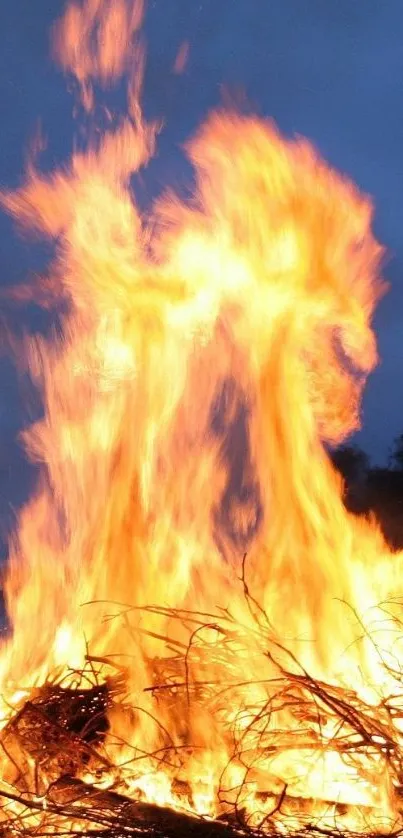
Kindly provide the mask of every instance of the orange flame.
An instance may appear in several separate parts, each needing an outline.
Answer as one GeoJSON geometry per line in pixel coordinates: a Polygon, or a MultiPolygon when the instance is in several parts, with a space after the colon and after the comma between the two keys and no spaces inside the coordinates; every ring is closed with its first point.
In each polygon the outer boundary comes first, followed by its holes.
{"type": "Polygon", "coordinates": [[[191,790],[193,811],[219,813],[218,784],[234,788],[247,778],[246,809],[255,811],[262,782],[276,795],[284,782],[295,795],[376,807],[379,815],[394,816],[393,793],[374,756],[360,769],[347,768],[335,745],[336,722],[329,722],[321,751],[310,726],[301,729],[285,693],[276,692],[286,671],[297,693],[307,672],[334,690],[352,691],[372,708],[393,691],[394,678],[383,664],[398,655],[398,609],[387,617],[375,604],[394,595],[401,568],[401,556],[391,556],[375,524],[354,520],[343,508],[339,478],[332,471],[323,444],[339,442],[358,427],[360,399],[366,377],[377,361],[371,318],[382,288],[379,272],[382,250],[371,234],[371,202],[322,162],[308,141],[283,139],[271,123],[226,112],[213,113],[187,148],[198,181],[191,205],[168,193],[156,204],[151,222],[141,217],[130,189],[130,178],[153,154],[157,127],[144,124],[139,105],[144,56],[138,37],[143,11],[140,3],[88,0],[81,6],[73,2],[55,29],[54,49],[63,68],[75,74],[85,110],[95,108],[94,82],[106,87],[128,73],[128,112],[119,126],[71,157],[69,167],[46,178],[31,166],[22,189],[2,196],[3,206],[20,222],[58,241],[52,275],[53,292],[70,300],[60,340],[30,342],[29,368],[42,393],[47,413],[24,435],[29,453],[43,464],[43,479],[22,513],[10,557],[6,594],[13,632],[0,657],[3,710],[55,671],[83,668],[88,651],[126,666],[128,697],[137,712],[111,711],[107,747],[125,788],[159,803],[184,806],[174,782],[184,779],[191,790]],[[186,689],[174,699],[155,698],[162,670],[169,684],[185,672],[186,689]],[[187,747],[186,758],[168,763],[155,761],[168,736],[173,748],[187,747]],[[225,440],[236,433],[245,453],[243,466],[225,440]],[[270,702],[279,749],[273,757],[273,731],[263,718],[270,702]],[[375,641],[361,625],[381,618],[375,641]],[[123,765],[134,751],[138,760],[131,774],[123,765]]]}

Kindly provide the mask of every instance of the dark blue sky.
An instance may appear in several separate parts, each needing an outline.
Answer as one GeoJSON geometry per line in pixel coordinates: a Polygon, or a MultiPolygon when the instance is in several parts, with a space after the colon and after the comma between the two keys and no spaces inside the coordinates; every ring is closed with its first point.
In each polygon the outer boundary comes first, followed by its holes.
{"type": "MultiPolygon", "coordinates": [[[[364,405],[364,429],[358,440],[376,461],[384,459],[393,437],[403,429],[403,389],[400,382],[403,353],[402,315],[403,307],[403,236],[400,229],[403,212],[403,0],[197,0],[150,0],[146,23],[148,57],[145,87],[146,112],[166,118],[167,127],[161,135],[158,156],[142,179],[141,193],[152,195],[167,182],[179,186],[188,176],[179,145],[195,128],[209,109],[220,103],[222,86],[243,88],[250,103],[261,115],[273,117],[286,134],[302,133],[312,140],[329,162],[352,177],[362,189],[373,195],[376,205],[376,232],[390,252],[386,273],[392,286],[375,319],[382,362],[368,385],[364,405]],[[171,72],[177,50],[185,39],[191,43],[186,73],[178,77],[171,72]]],[[[48,141],[47,166],[59,162],[69,154],[74,127],[71,117],[72,102],[63,78],[49,59],[49,27],[65,6],[61,0],[16,0],[0,3],[0,185],[13,186],[20,181],[27,147],[40,121],[48,141]]],[[[0,488],[4,499],[9,494],[17,505],[28,477],[20,460],[15,467],[13,437],[22,420],[21,400],[10,365],[0,365],[0,488]]],[[[44,255],[36,245],[19,240],[8,218],[0,215],[0,283],[16,283],[32,268],[40,265],[44,255]]]]}

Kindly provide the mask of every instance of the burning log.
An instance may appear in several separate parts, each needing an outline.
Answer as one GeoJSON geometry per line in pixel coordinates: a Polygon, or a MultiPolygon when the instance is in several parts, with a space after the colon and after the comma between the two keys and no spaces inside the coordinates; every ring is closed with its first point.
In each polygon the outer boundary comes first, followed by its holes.
{"type": "MultiPolygon", "coordinates": [[[[49,827],[52,823],[52,834],[72,834],[79,829],[81,834],[109,838],[125,834],[157,836],[155,838],[177,838],[182,835],[191,838],[232,838],[245,834],[246,824],[234,819],[229,824],[218,820],[214,821],[151,804],[131,800],[123,795],[112,791],[104,791],[70,777],[63,777],[49,788],[45,799],[39,800],[32,795],[18,795],[6,792],[0,795],[6,801],[12,801],[34,812],[45,813],[49,827]]],[[[249,835],[259,835],[259,830],[247,829],[249,835]]],[[[13,832],[18,832],[17,817],[13,822],[13,832]]],[[[27,834],[26,830],[20,829],[22,833],[27,834]]],[[[8,834],[5,828],[3,834],[8,834]]]]}
{"type": "MultiPolygon", "coordinates": [[[[336,818],[348,814],[350,807],[329,802],[288,798],[284,792],[274,804],[269,814],[262,818],[259,826],[253,827],[249,824],[246,814],[241,810],[214,820],[141,801],[134,801],[123,794],[110,790],[104,790],[66,775],[53,783],[41,798],[34,795],[2,791],[0,795],[4,813],[8,804],[16,804],[21,811],[8,817],[1,834],[6,838],[17,835],[26,836],[39,834],[38,825],[27,828],[23,823],[29,813],[36,816],[45,834],[60,836],[79,834],[99,838],[120,838],[121,834],[152,836],[159,838],[235,838],[248,835],[252,838],[287,835],[296,838],[309,835],[339,838],[345,834],[352,838],[362,838],[362,832],[345,831],[336,818]],[[326,808],[334,813],[334,826],[322,826],[306,814],[309,808],[326,808]],[[285,810],[281,828],[275,818],[283,804],[285,810]]],[[[388,832],[388,838],[401,838],[402,832],[398,828],[388,832]]],[[[365,833],[371,838],[386,834],[380,829],[365,833]]],[[[373,814],[370,807],[361,807],[361,816],[373,814]]]]}
{"type": "Polygon", "coordinates": [[[84,820],[97,821],[106,824],[110,822],[114,829],[156,835],[166,838],[175,838],[179,835],[190,835],[196,838],[224,838],[243,831],[245,824],[240,823],[228,825],[218,820],[214,821],[143,802],[131,800],[123,795],[112,791],[103,791],[70,778],[62,778],[51,790],[49,796],[50,803],[67,808],[67,817],[71,817],[73,812],[84,820]]]}

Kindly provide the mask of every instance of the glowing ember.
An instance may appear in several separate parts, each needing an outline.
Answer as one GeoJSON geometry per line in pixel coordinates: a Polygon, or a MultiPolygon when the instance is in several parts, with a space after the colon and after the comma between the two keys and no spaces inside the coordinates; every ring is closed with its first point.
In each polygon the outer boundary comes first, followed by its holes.
{"type": "Polygon", "coordinates": [[[371,205],[351,184],[327,168],[307,142],[283,140],[272,124],[226,112],[213,113],[187,148],[198,184],[191,205],[168,193],[156,204],[151,221],[142,218],[133,200],[129,179],[153,155],[157,127],[145,124],[139,107],[144,53],[139,36],[143,10],[138,2],[87,0],[82,7],[72,3],[53,32],[54,51],[63,68],[75,76],[82,108],[94,115],[95,91],[127,77],[128,111],[120,122],[109,115],[110,130],[72,156],[69,167],[46,177],[31,167],[21,190],[1,196],[3,205],[21,223],[57,241],[57,257],[40,293],[69,302],[62,339],[30,341],[28,366],[43,395],[46,416],[25,435],[29,452],[45,465],[37,493],[22,512],[11,552],[6,592],[12,635],[1,649],[2,778],[0,793],[9,800],[4,817],[21,815],[29,796],[31,813],[20,828],[39,828],[52,816],[51,832],[81,819],[59,778],[66,776],[129,799],[215,817],[236,813],[243,823],[285,833],[316,821],[321,828],[374,832],[401,827],[399,795],[402,769],[402,609],[396,597],[403,559],[389,552],[375,524],[353,519],[343,508],[339,479],[333,472],[322,444],[341,440],[357,427],[362,387],[377,358],[370,318],[383,287],[378,276],[382,251],[371,235],[371,205]],[[235,428],[242,439],[243,472],[227,441],[235,428]],[[100,715],[100,730],[81,721],[93,712],[100,715]]]}

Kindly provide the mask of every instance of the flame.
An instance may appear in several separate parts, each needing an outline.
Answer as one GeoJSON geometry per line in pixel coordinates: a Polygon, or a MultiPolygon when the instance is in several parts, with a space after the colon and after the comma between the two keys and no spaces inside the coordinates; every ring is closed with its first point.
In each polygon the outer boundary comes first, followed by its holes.
{"type": "Polygon", "coordinates": [[[390,696],[398,694],[401,608],[395,597],[402,566],[401,555],[391,555],[375,523],[352,518],[342,506],[342,487],[325,453],[325,444],[340,442],[358,427],[362,386],[378,360],[371,318],[383,288],[380,273],[382,249],[371,234],[372,204],[347,180],[328,167],[305,139],[284,139],[272,123],[226,111],[213,112],[185,149],[197,175],[194,199],[189,204],[168,191],[155,205],[151,219],[142,217],[133,197],[130,180],[155,152],[157,126],[145,122],[139,106],[145,54],[140,35],[143,9],[139,2],[90,0],[70,4],[53,32],[53,51],[64,70],[76,78],[80,104],[95,121],[98,91],[127,77],[127,112],[101,135],[90,133],[85,148],[74,152],[68,166],[45,177],[31,164],[20,190],[2,195],[2,204],[20,224],[56,241],[56,257],[43,292],[69,304],[62,314],[62,336],[29,341],[29,370],[42,394],[46,414],[23,435],[29,454],[43,465],[36,494],[21,512],[11,550],[5,591],[13,635],[1,647],[2,725],[30,692],[55,675],[72,684],[91,659],[101,661],[101,678],[108,663],[125,668],[127,708],[111,707],[105,747],[114,770],[97,781],[123,785],[133,796],[214,817],[240,801],[254,823],[264,823],[269,814],[280,831],[285,816],[272,804],[287,786],[287,825],[303,823],[311,797],[314,814],[326,825],[340,803],[351,806],[349,827],[365,831],[396,817],[394,784],[385,771],[385,742],[399,733],[399,698],[392,713],[390,696]],[[348,709],[353,701],[367,709],[366,751],[347,765],[347,741],[360,742],[348,709]],[[345,707],[345,732],[335,708],[345,707]]]}

